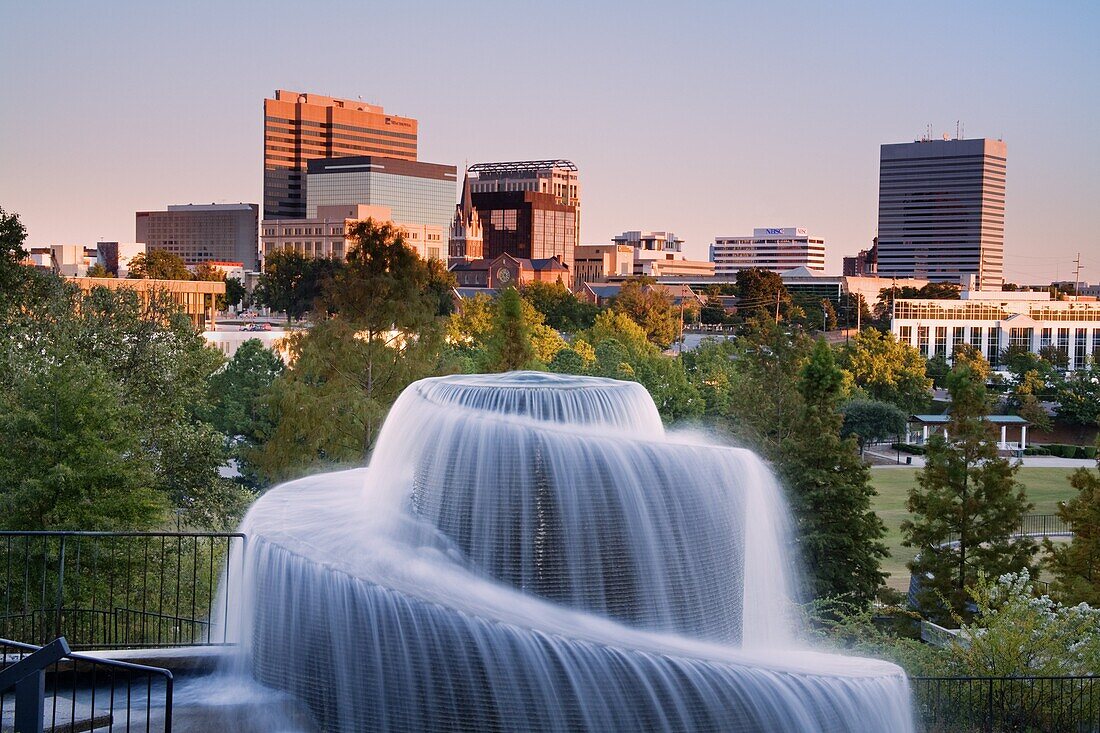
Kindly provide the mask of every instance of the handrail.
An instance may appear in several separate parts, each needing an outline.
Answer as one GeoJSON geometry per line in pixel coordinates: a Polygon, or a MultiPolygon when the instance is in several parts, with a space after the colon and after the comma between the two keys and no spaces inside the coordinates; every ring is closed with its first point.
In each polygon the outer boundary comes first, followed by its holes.
{"type": "MultiPolygon", "coordinates": [[[[8,648],[31,652],[0,670],[0,695],[15,686],[14,729],[22,733],[43,733],[45,725],[46,669],[53,666],[55,677],[60,670],[57,665],[64,659],[87,664],[93,669],[123,670],[130,674],[137,673],[144,674],[149,681],[147,689],[152,690],[152,677],[163,677],[165,686],[164,732],[171,733],[174,678],[170,670],[136,663],[94,657],[73,653],[63,636],[42,647],[0,638],[0,649],[4,649],[0,664],[8,663],[8,648]]],[[[58,685],[56,678],[53,684],[53,729],[57,729],[57,703],[58,685]]],[[[146,730],[151,718],[151,695],[146,701],[146,730]]],[[[72,719],[65,728],[76,730],[75,705],[72,719]]],[[[106,721],[110,725],[115,697],[111,694],[112,709],[106,721]]],[[[129,711],[130,697],[126,695],[127,722],[130,718],[129,711]]]]}

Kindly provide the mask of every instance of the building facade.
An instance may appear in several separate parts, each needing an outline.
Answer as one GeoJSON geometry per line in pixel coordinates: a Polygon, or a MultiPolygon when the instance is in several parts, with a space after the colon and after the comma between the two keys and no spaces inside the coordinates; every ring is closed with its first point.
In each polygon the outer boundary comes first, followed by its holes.
{"type": "Polygon", "coordinates": [[[633,261],[631,275],[657,277],[710,277],[714,275],[715,267],[713,262],[688,260],[682,254],[683,241],[672,232],[662,231],[649,232],[637,231],[628,231],[612,238],[613,244],[631,247],[633,261]]]}
{"type": "Polygon", "coordinates": [[[128,290],[136,293],[141,304],[147,305],[155,294],[166,296],[190,318],[194,327],[199,331],[215,329],[216,298],[226,294],[226,285],[224,281],[167,280],[143,279],[78,277],[69,277],[68,280],[78,286],[85,294],[98,287],[114,290],[128,290]]]}
{"type": "Polygon", "coordinates": [[[459,288],[485,288],[497,290],[510,286],[521,287],[532,282],[559,283],[568,286],[570,279],[570,272],[558,256],[542,259],[518,258],[505,253],[491,259],[483,259],[460,263],[450,268],[459,288]]]}
{"type": "Polygon", "coordinates": [[[962,276],[975,275],[980,288],[999,290],[1003,280],[1004,225],[1007,147],[1003,141],[987,139],[924,140],[918,142],[881,145],[877,264],[880,277],[919,277],[935,282],[959,282],[962,276]]]}
{"type": "Polygon", "coordinates": [[[258,268],[258,204],[242,204],[178,205],[169,206],[166,211],[145,211],[136,213],[136,242],[144,244],[149,252],[163,250],[178,255],[190,266],[213,260],[243,262],[246,269],[254,270],[258,268]]]}
{"type": "Polygon", "coordinates": [[[355,241],[350,235],[350,229],[355,223],[369,218],[379,222],[392,222],[405,233],[406,242],[423,259],[446,259],[446,230],[438,226],[416,222],[394,221],[390,207],[358,204],[347,205],[319,206],[315,217],[303,219],[264,220],[261,237],[263,257],[277,251],[287,249],[302,253],[308,257],[344,260],[355,241]]]}
{"type": "Polygon", "coordinates": [[[307,162],[314,159],[376,155],[412,161],[417,159],[418,120],[384,113],[384,108],[359,101],[283,90],[277,90],[273,98],[264,99],[264,219],[299,219],[307,217],[305,183],[307,162]]]}
{"type": "Polygon", "coordinates": [[[491,163],[480,163],[469,167],[468,172],[471,176],[471,192],[476,194],[506,192],[532,192],[552,195],[558,204],[573,207],[575,224],[575,237],[573,247],[580,245],[580,211],[581,201],[578,169],[572,161],[561,159],[549,160],[519,161],[491,163]]]}
{"type": "Polygon", "coordinates": [[[467,171],[464,177],[461,201],[457,204],[449,233],[448,250],[448,262],[452,265],[482,259],[484,255],[484,245],[483,230],[479,214],[473,204],[470,177],[467,171]]]}
{"type": "Polygon", "coordinates": [[[825,240],[811,237],[804,228],[790,227],[786,228],[755,228],[752,237],[718,236],[710,249],[710,261],[714,263],[715,274],[719,276],[734,275],[742,269],[761,268],[780,273],[799,267],[805,267],[811,270],[824,271],[826,246],[825,240]]]}
{"type": "Polygon", "coordinates": [[[870,249],[859,251],[855,257],[844,257],[842,261],[842,274],[846,276],[859,277],[877,277],[877,251],[878,241],[876,236],[870,249]]]}
{"type": "Polygon", "coordinates": [[[414,222],[448,231],[455,206],[457,170],[453,166],[373,156],[309,160],[306,184],[307,202],[305,219],[317,218],[319,207],[367,205],[388,207],[395,222],[414,222]]]}
{"type": "Polygon", "coordinates": [[[492,260],[505,253],[520,259],[542,260],[557,256],[571,271],[576,241],[577,211],[575,206],[559,203],[553,194],[528,191],[509,191],[505,192],[471,193],[472,204],[477,210],[482,228],[484,257],[492,260]]]}
{"type": "Polygon", "coordinates": [[[1033,292],[963,291],[961,300],[897,299],[890,328],[898,339],[917,348],[925,358],[941,356],[952,362],[956,345],[973,345],[995,368],[1000,365],[1001,355],[1007,348],[1022,349],[1038,354],[1048,347],[1062,351],[1070,370],[1082,369],[1100,355],[1100,301],[1055,301],[1033,292]]]}

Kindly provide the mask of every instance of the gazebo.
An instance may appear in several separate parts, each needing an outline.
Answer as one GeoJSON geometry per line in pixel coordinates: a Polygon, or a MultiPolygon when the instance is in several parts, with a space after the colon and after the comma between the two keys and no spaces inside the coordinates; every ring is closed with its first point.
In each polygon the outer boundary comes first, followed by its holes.
{"type": "MultiPolygon", "coordinates": [[[[982,418],[1000,428],[1000,439],[997,445],[1000,450],[1026,450],[1027,429],[1032,424],[1027,420],[1017,415],[989,415],[982,418]],[[1009,442],[1007,433],[1010,426],[1019,426],[1019,442],[1009,442]]],[[[909,417],[909,442],[921,445],[926,444],[929,438],[938,428],[947,438],[947,425],[952,417],[948,414],[914,414],[909,417]]]]}

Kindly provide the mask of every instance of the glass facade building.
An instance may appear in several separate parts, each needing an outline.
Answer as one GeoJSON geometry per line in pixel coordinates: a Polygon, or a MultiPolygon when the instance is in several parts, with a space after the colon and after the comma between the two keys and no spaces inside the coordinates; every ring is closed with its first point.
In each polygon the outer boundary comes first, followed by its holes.
{"type": "Polygon", "coordinates": [[[559,203],[553,194],[530,191],[508,191],[502,192],[472,193],[472,199],[483,226],[483,242],[484,256],[490,260],[504,253],[518,258],[545,259],[559,255],[566,266],[572,270],[577,226],[577,206],[559,203]]]}
{"type": "Polygon", "coordinates": [[[409,161],[377,156],[351,157],[312,160],[308,162],[306,189],[307,195],[306,218],[315,218],[319,207],[364,205],[385,206],[391,210],[393,221],[410,222],[437,227],[446,232],[450,225],[456,201],[457,170],[455,166],[409,161]]]}

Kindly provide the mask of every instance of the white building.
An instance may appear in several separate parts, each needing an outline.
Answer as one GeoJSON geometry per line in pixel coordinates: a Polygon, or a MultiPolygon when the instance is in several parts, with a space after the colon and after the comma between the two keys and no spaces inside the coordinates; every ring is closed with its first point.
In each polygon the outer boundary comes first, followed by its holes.
{"type": "Polygon", "coordinates": [[[805,228],[789,227],[785,228],[755,228],[752,237],[718,236],[710,249],[710,260],[714,263],[716,276],[735,275],[740,269],[761,268],[781,273],[800,267],[823,272],[825,268],[825,240],[810,237],[805,228]]]}
{"type": "Polygon", "coordinates": [[[976,348],[995,367],[999,365],[1001,352],[1010,347],[1022,348],[1037,354],[1045,347],[1056,347],[1067,356],[1070,371],[1085,367],[1100,349],[1100,301],[1054,301],[1044,293],[964,290],[960,300],[899,299],[895,303],[890,329],[898,339],[915,347],[927,358],[938,355],[951,360],[957,344],[968,344],[976,348]]]}

